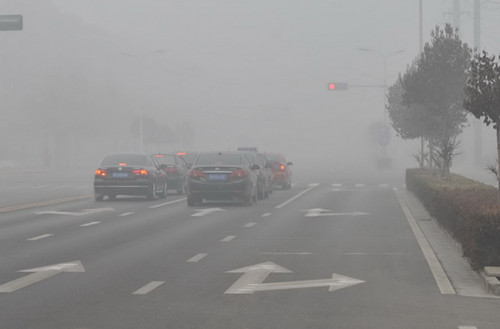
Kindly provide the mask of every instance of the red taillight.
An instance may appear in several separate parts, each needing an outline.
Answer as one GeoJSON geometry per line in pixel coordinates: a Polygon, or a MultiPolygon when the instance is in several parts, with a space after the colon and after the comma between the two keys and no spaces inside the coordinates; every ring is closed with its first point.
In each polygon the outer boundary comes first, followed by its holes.
{"type": "Polygon", "coordinates": [[[129,164],[125,163],[119,163],[119,166],[126,166],[129,164]]]}
{"type": "Polygon", "coordinates": [[[281,171],[285,171],[286,168],[285,165],[281,165],[280,168],[281,171]]]}
{"type": "Polygon", "coordinates": [[[135,169],[137,170],[133,170],[133,172],[135,175],[146,176],[149,174],[147,170],[143,169],[135,169]]]}
{"type": "Polygon", "coordinates": [[[243,178],[248,176],[248,171],[243,169],[238,169],[233,171],[230,176],[230,179],[236,179],[243,178]]]}
{"type": "Polygon", "coordinates": [[[194,169],[190,171],[189,176],[191,178],[198,178],[205,177],[205,174],[200,170],[194,169]]]}
{"type": "Polygon", "coordinates": [[[95,176],[105,177],[107,174],[106,170],[102,169],[97,169],[95,172],[95,176]]]}

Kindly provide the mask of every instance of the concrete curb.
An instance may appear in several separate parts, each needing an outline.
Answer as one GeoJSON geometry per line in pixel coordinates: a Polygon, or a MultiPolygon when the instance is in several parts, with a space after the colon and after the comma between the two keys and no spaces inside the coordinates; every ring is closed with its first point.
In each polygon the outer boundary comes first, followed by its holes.
{"type": "Polygon", "coordinates": [[[491,272],[489,267],[485,267],[485,270],[480,272],[480,276],[483,281],[484,286],[487,291],[495,295],[500,296],[500,280],[498,280],[497,276],[494,276],[491,272]]]}

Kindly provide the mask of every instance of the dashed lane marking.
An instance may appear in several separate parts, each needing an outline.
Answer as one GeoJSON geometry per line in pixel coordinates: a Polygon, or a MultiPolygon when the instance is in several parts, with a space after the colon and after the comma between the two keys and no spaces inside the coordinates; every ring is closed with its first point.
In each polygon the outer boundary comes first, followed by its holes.
{"type": "Polygon", "coordinates": [[[102,223],[98,221],[93,221],[95,222],[90,222],[85,224],[79,225],[82,227],[86,227],[96,225],[102,223]]]}
{"type": "Polygon", "coordinates": [[[263,217],[267,217],[271,216],[271,213],[266,213],[261,216],[263,217]]]}
{"type": "Polygon", "coordinates": [[[287,205],[288,204],[294,201],[303,195],[307,193],[318,186],[320,185],[317,183],[313,183],[308,185],[310,186],[306,189],[302,191],[293,197],[289,199],[275,207],[276,209],[280,209],[287,205]]]}
{"type": "Polygon", "coordinates": [[[223,242],[227,242],[231,241],[237,237],[235,236],[230,236],[232,235],[228,236],[227,236],[221,240],[219,241],[223,242]]]}
{"type": "Polygon", "coordinates": [[[132,293],[135,295],[143,295],[147,294],[160,286],[166,282],[162,281],[153,281],[132,293]]]}
{"type": "Polygon", "coordinates": [[[256,225],[258,223],[253,222],[251,222],[244,225],[245,228],[250,228],[256,225]]]}
{"type": "Polygon", "coordinates": [[[332,187],[341,187],[342,185],[342,183],[336,183],[332,184],[332,187]]]}
{"type": "Polygon", "coordinates": [[[187,260],[187,262],[192,263],[197,262],[201,260],[207,256],[209,254],[200,253],[202,254],[198,254],[191,258],[187,260]]]}
{"type": "Polygon", "coordinates": [[[118,216],[124,217],[127,216],[134,214],[134,212],[125,212],[127,213],[123,213],[118,216]]]}
{"type": "Polygon", "coordinates": [[[179,199],[163,203],[151,206],[149,207],[152,209],[158,208],[164,206],[176,203],[187,200],[187,198],[182,198],[180,199],[179,199]]]}
{"type": "Polygon", "coordinates": [[[54,236],[52,235],[54,234],[45,234],[37,236],[27,239],[29,241],[35,241],[50,237],[54,236]]]}

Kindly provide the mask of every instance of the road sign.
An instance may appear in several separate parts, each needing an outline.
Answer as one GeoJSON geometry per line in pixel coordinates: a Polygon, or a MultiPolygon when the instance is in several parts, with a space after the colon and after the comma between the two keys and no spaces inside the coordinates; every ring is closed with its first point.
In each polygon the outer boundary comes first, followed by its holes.
{"type": "Polygon", "coordinates": [[[80,261],[73,261],[73,262],[57,264],[53,265],[30,269],[19,271],[22,272],[30,272],[31,274],[25,276],[6,283],[1,285],[0,286],[0,293],[11,293],[56,275],[65,272],[85,272],[85,269],[80,261]]]}
{"type": "Polygon", "coordinates": [[[227,273],[241,273],[243,274],[224,294],[252,294],[258,291],[266,291],[283,290],[309,288],[320,287],[329,287],[329,292],[366,282],[361,280],[356,279],[336,274],[332,274],[331,279],[309,280],[267,283],[261,283],[272,273],[293,273],[293,272],[272,262],[266,262],[226,272],[227,273]]]}
{"type": "Polygon", "coordinates": [[[18,31],[23,29],[23,16],[21,15],[0,15],[0,31],[18,31]]]}

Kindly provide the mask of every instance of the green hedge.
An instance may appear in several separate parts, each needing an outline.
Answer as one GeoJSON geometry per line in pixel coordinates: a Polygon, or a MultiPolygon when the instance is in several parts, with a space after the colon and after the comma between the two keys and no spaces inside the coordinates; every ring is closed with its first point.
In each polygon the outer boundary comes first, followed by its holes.
{"type": "Polygon", "coordinates": [[[419,198],[431,215],[441,223],[455,238],[462,246],[464,256],[468,258],[473,268],[477,270],[487,266],[500,266],[500,205],[498,201],[498,190],[494,187],[471,180],[461,176],[452,174],[447,181],[429,171],[420,169],[406,169],[406,181],[407,189],[412,192],[419,198]]]}

